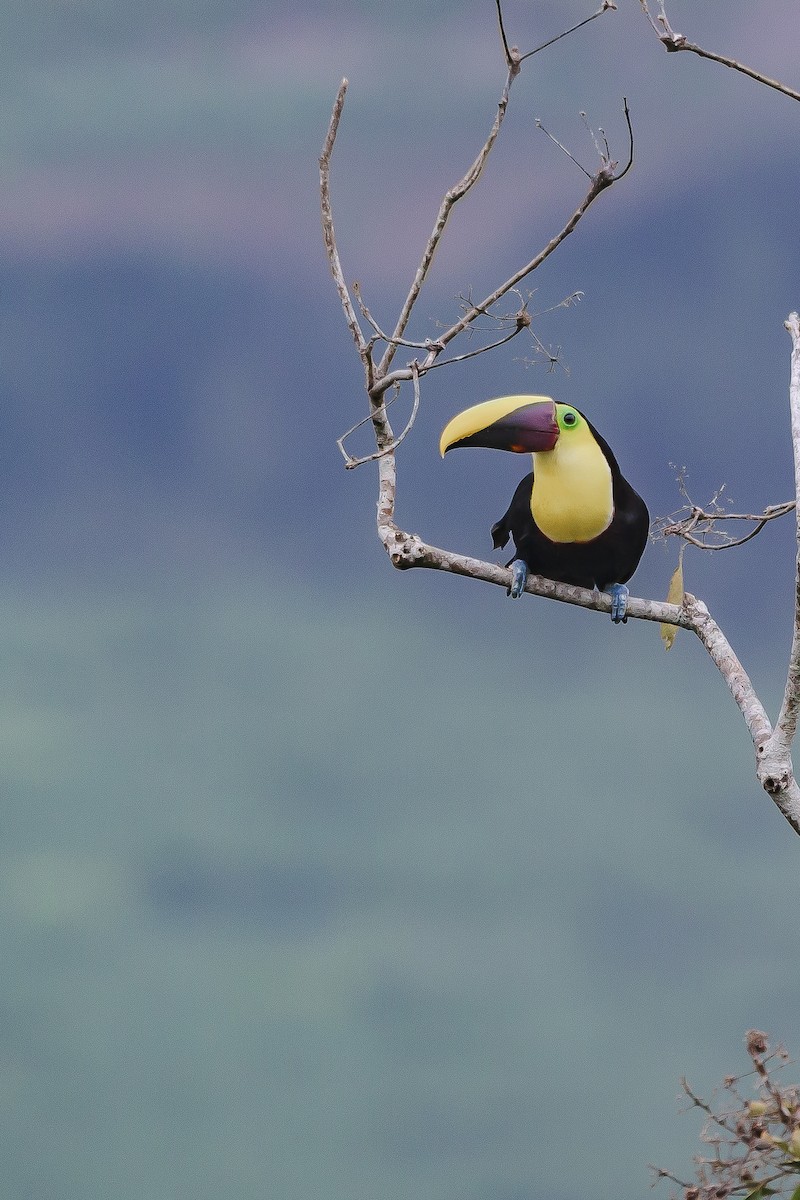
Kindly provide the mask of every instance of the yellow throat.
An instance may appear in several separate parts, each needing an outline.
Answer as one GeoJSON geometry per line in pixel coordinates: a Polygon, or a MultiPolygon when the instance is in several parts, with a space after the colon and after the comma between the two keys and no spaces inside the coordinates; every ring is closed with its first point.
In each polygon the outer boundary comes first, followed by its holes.
{"type": "Polygon", "coordinates": [[[584,543],[592,540],[609,527],[613,516],[613,485],[609,463],[584,419],[577,429],[562,432],[553,451],[533,453],[534,479],[531,500],[531,511],[537,526],[546,537],[557,543],[584,543]]]}

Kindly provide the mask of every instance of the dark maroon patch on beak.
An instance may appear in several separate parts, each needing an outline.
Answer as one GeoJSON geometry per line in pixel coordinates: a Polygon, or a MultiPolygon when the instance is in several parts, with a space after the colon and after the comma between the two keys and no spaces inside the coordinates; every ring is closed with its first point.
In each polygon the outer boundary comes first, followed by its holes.
{"type": "Polygon", "coordinates": [[[553,450],[559,437],[559,429],[556,419],[555,402],[548,400],[522,406],[495,421],[479,432],[458,442],[459,447],[471,446],[504,450],[519,453],[530,453],[553,450]]]}

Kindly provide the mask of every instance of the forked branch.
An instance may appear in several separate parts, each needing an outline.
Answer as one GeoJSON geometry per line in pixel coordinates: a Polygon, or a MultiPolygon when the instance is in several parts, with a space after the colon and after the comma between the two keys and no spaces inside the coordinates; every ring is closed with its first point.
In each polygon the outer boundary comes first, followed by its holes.
{"type": "Polygon", "coordinates": [[[686,503],[681,509],[654,522],[653,536],[658,538],[677,537],[701,550],[708,551],[725,550],[741,546],[754,538],[771,522],[796,510],[796,501],[792,500],[767,506],[761,513],[745,513],[731,512],[725,506],[724,483],[717,491],[705,507],[695,504],[688,493],[684,472],[680,471],[677,479],[679,490],[686,503]],[[736,536],[725,527],[730,522],[751,524],[752,528],[744,534],[736,536]]]}
{"type": "Polygon", "coordinates": [[[800,101],[800,93],[784,84],[734,59],[707,50],[689,41],[685,36],[672,30],[666,14],[664,0],[659,0],[659,13],[657,18],[653,18],[648,8],[647,0],[640,0],[641,7],[651,26],[668,52],[688,51],[708,60],[713,61],[736,71],[771,89],[775,90],[792,99],[800,101]]]}
{"type": "MultiPolygon", "coordinates": [[[[448,344],[469,328],[478,317],[486,315],[509,292],[539,268],[572,233],[598,196],[627,173],[633,163],[633,139],[628,106],[625,100],[624,108],[630,139],[628,160],[622,170],[617,171],[618,164],[609,160],[604,160],[598,172],[590,178],[590,185],[584,198],[562,228],[536,255],[496,288],[480,302],[469,306],[462,316],[438,337],[424,360],[417,365],[421,375],[427,372],[436,362],[437,357],[448,344]]],[[[410,367],[390,372],[376,379],[375,390],[380,393],[397,383],[411,379],[410,367]]]]}

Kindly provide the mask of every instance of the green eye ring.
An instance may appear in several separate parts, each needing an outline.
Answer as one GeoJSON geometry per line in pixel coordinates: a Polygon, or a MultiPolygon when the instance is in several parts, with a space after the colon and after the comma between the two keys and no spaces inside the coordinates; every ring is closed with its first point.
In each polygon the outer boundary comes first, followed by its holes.
{"type": "Polygon", "coordinates": [[[560,413],[558,424],[564,429],[571,429],[576,427],[579,422],[579,415],[575,409],[567,408],[560,413]]]}

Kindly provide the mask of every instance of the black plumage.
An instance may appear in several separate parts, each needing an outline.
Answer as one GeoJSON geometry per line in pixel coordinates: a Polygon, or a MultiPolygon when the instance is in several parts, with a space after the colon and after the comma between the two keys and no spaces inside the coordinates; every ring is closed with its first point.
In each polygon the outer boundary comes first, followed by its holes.
{"type": "Polygon", "coordinates": [[[649,513],[644,501],[622,475],[614,455],[607,443],[587,419],[589,427],[611,470],[613,495],[613,514],[609,526],[591,541],[556,542],[545,536],[536,525],[531,508],[534,473],[529,473],[518,485],[508,510],[491,528],[494,548],[505,548],[509,538],[514,539],[515,553],[508,565],[518,559],[524,560],[531,572],[559,582],[603,590],[613,583],[625,584],[633,575],[645,549],[649,530],[649,513]]]}

